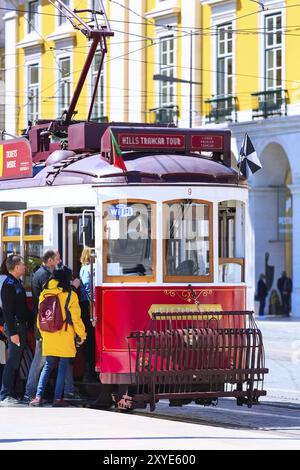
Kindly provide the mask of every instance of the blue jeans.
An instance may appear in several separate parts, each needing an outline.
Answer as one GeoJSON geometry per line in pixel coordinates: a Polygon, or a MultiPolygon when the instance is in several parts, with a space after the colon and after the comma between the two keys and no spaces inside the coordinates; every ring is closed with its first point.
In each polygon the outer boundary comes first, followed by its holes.
{"type": "MultiPolygon", "coordinates": [[[[42,356],[42,340],[37,340],[36,343],[35,353],[30,369],[26,385],[25,395],[30,398],[34,398],[36,395],[39,379],[42,370],[45,364],[46,358],[45,356],[42,356]]],[[[71,364],[71,357],[67,369],[65,380],[65,393],[73,393],[74,391],[73,367],[71,364]]]]}
{"type": "Polygon", "coordinates": [[[54,400],[58,400],[62,398],[63,393],[64,389],[65,378],[67,369],[70,362],[70,358],[49,356],[46,356],[46,361],[40,376],[37,389],[37,397],[42,397],[44,391],[46,386],[52,370],[57,362],[58,360],[58,370],[55,388],[54,396],[54,400]]]}
{"type": "Polygon", "coordinates": [[[34,398],[36,394],[37,386],[39,379],[41,371],[44,366],[46,358],[42,354],[42,340],[36,340],[35,352],[34,356],[29,372],[25,390],[25,395],[30,398],[34,398]]]}
{"type": "Polygon", "coordinates": [[[15,397],[15,385],[16,375],[19,368],[23,353],[25,347],[27,343],[27,327],[23,324],[18,324],[17,329],[20,340],[20,347],[10,341],[10,334],[5,324],[4,329],[4,333],[8,340],[8,358],[3,371],[2,380],[2,385],[0,395],[0,399],[1,401],[8,397],[8,396],[15,397]]]}

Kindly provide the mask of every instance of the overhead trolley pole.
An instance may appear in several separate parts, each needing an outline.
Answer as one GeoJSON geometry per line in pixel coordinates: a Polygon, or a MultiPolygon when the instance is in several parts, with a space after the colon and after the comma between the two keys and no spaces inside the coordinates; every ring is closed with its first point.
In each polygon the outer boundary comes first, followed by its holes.
{"type": "Polygon", "coordinates": [[[113,36],[107,16],[102,0],[98,0],[98,10],[85,9],[83,10],[72,10],[61,0],[48,0],[64,17],[70,21],[74,29],[81,31],[91,41],[91,46],[84,65],[69,106],[66,111],[64,120],[66,125],[69,125],[71,121],[79,98],[98,46],[100,47],[101,58],[96,80],[94,87],[87,120],[90,120],[97,92],[97,90],[103,66],[105,55],[107,51],[107,37],[113,36]],[[88,13],[92,15],[92,24],[89,24],[77,15],[81,13],[88,13]],[[100,16],[102,19],[101,23],[98,21],[100,16]]]}

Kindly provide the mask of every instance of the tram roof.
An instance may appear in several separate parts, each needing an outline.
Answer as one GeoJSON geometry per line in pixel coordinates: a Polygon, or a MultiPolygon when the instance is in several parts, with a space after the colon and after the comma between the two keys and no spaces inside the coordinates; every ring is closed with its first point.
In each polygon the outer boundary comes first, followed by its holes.
{"type": "MultiPolygon", "coordinates": [[[[83,154],[79,155],[69,152],[69,157],[57,162],[36,168],[37,172],[33,178],[27,178],[1,181],[1,189],[52,186],[82,184],[100,184],[115,183],[119,184],[142,183],[195,183],[218,184],[235,184],[239,181],[237,171],[210,159],[199,156],[182,154],[157,154],[132,152],[122,154],[128,171],[124,173],[121,169],[110,164],[98,154],[88,155],[83,154]]],[[[240,183],[245,185],[245,180],[241,177],[240,183]]]]}

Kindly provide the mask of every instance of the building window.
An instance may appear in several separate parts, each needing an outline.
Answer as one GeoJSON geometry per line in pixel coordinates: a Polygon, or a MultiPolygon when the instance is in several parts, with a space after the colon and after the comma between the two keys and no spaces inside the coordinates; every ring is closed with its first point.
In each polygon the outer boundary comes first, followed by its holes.
{"type": "Polygon", "coordinates": [[[233,66],[232,47],[233,43],[232,38],[232,24],[228,23],[217,27],[217,96],[224,96],[231,95],[233,91],[233,75],[232,64],[233,66]]]}
{"type": "Polygon", "coordinates": [[[155,280],[156,250],[155,229],[155,204],[148,201],[112,201],[104,204],[104,245],[103,256],[104,282],[149,282],[155,280]]]}
{"type": "Polygon", "coordinates": [[[219,282],[239,283],[244,281],[244,255],[245,251],[244,242],[244,217],[245,207],[243,203],[239,201],[224,201],[219,204],[218,214],[219,222],[219,227],[218,231],[219,235],[219,282]]]}
{"type": "Polygon", "coordinates": [[[164,244],[164,282],[211,282],[213,278],[213,265],[212,254],[213,250],[212,223],[212,205],[210,202],[186,200],[180,201],[170,201],[164,204],[164,219],[165,223],[164,244]]]}
{"type": "MultiPolygon", "coordinates": [[[[102,70],[101,74],[97,89],[97,92],[93,108],[92,116],[92,120],[97,121],[101,121],[105,114],[104,86],[104,73],[102,70]]],[[[96,53],[93,63],[92,70],[91,85],[91,99],[93,94],[96,81],[101,60],[101,53],[96,53]]]]}
{"type": "Polygon", "coordinates": [[[276,14],[270,15],[265,17],[265,69],[265,90],[273,90],[282,86],[282,17],[280,12],[276,14]]]}
{"type": "Polygon", "coordinates": [[[59,59],[59,91],[58,95],[59,109],[59,113],[62,115],[69,105],[70,101],[71,76],[70,69],[70,57],[66,57],[59,59]]]}
{"type": "Polygon", "coordinates": [[[37,0],[28,3],[28,33],[30,33],[37,30],[38,28],[38,9],[39,1],[37,0]]]}
{"type": "Polygon", "coordinates": [[[39,64],[33,64],[28,66],[28,86],[27,90],[28,102],[28,108],[27,119],[32,123],[38,119],[39,109],[39,64]]]}
{"type": "MultiPolygon", "coordinates": [[[[160,39],[160,75],[170,77],[174,77],[175,64],[174,37],[165,37],[160,39]]],[[[164,81],[160,81],[160,107],[163,108],[175,104],[174,93],[174,82],[164,81]]]]}
{"type": "MultiPolygon", "coordinates": [[[[66,23],[67,21],[67,19],[64,14],[64,8],[62,7],[60,7],[60,10],[58,18],[58,25],[60,26],[66,23]]],[[[70,5],[70,0],[62,0],[65,5],[69,7],[70,5]]]]}

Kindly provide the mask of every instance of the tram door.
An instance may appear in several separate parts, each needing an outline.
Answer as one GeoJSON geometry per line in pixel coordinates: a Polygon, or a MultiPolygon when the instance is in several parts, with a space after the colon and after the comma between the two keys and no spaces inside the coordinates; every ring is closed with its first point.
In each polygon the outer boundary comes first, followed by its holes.
{"type": "Polygon", "coordinates": [[[72,271],[74,277],[78,277],[80,270],[80,259],[83,247],[81,244],[78,244],[78,233],[77,235],[78,220],[82,217],[81,214],[74,214],[70,215],[65,215],[65,248],[64,253],[65,253],[63,261],[72,271]]]}

